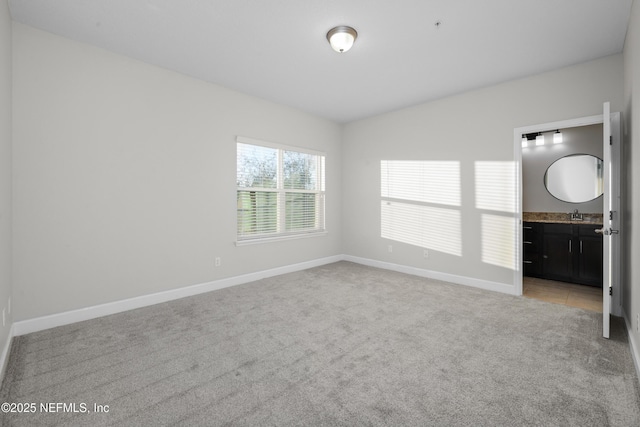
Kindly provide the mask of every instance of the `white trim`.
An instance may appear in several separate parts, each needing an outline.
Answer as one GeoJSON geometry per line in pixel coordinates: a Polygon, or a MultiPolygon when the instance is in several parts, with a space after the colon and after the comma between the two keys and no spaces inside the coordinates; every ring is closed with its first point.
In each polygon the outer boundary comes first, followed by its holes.
{"type": "Polygon", "coordinates": [[[611,244],[611,248],[614,254],[614,262],[612,266],[612,285],[613,295],[610,300],[611,306],[611,314],[618,317],[622,317],[623,289],[622,282],[623,278],[622,269],[622,252],[621,241],[624,231],[624,211],[621,205],[623,195],[621,185],[622,169],[621,165],[622,147],[621,127],[622,125],[620,112],[613,112],[610,114],[612,142],[618,148],[613,151],[612,162],[615,172],[612,177],[613,183],[613,187],[618,191],[617,194],[612,194],[612,208],[618,214],[617,223],[619,234],[613,236],[611,244]]]}
{"type": "Polygon", "coordinates": [[[323,237],[328,235],[328,233],[325,229],[321,231],[310,231],[298,233],[285,234],[281,234],[277,236],[269,237],[263,237],[249,238],[238,240],[236,240],[235,245],[240,246],[250,245],[280,241],[293,240],[304,238],[317,237],[323,237]]]}
{"type": "Polygon", "coordinates": [[[342,255],[337,255],[252,273],[185,287],[132,298],[55,314],[16,322],[14,324],[14,335],[17,336],[105,316],[195,295],[213,291],[266,278],[319,266],[339,261],[343,259],[342,255]]]}
{"type": "Polygon", "coordinates": [[[0,356],[0,385],[3,380],[5,375],[12,343],[14,335],[14,325],[12,324],[9,330],[9,333],[6,340],[5,345],[0,356]]]}
{"type": "Polygon", "coordinates": [[[432,279],[439,280],[461,285],[499,292],[511,295],[516,295],[516,289],[513,285],[473,278],[465,276],[461,276],[413,267],[381,261],[348,255],[344,255],[343,260],[365,265],[399,272],[432,279]]]}
{"type": "MultiPolygon", "coordinates": [[[[515,288],[515,295],[519,296],[523,296],[523,277],[524,273],[523,262],[524,258],[523,231],[522,210],[523,212],[522,181],[522,147],[521,142],[514,144],[514,161],[516,165],[516,189],[515,187],[517,201],[516,208],[517,209],[515,219],[516,231],[515,229],[516,243],[517,247],[515,252],[517,265],[514,270],[513,281],[515,288]]],[[[524,132],[520,133],[522,128],[516,128],[514,131],[514,138],[517,142],[524,132]]]]}
{"type": "Polygon", "coordinates": [[[629,346],[631,354],[639,381],[640,383],[640,349],[638,341],[636,341],[633,331],[632,323],[629,319],[625,310],[622,309],[623,318],[624,318],[628,335],[629,346]]]}
{"type": "Polygon", "coordinates": [[[547,123],[532,125],[516,128],[513,130],[516,137],[516,141],[521,147],[522,134],[550,131],[562,128],[566,128],[579,127],[603,123],[603,114],[584,117],[559,121],[547,123]]]}

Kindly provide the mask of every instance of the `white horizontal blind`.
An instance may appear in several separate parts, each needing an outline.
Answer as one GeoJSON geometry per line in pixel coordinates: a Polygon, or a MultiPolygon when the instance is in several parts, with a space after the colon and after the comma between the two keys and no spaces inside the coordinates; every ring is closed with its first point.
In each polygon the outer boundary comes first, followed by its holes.
{"type": "Polygon", "coordinates": [[[307,233],[323,232],[325,228],[324,219],[325,204],[324,171],[325,158],[322,154],[300,151],[291,148],[238,137],[237,150],[237,215],[238,225],[237,234],[238,240],[253,240],[307,233]]]}

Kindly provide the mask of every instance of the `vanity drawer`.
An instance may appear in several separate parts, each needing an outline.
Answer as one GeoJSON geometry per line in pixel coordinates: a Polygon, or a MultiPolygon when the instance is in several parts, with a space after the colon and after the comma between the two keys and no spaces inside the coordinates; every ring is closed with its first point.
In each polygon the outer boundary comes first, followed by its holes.
{"type": "Polygon", "coordinates": [[[525,276],[536,277],[540,277],[541,273],[541,267],[540,258],[537,254],[533,256],[525,256],[523,263],[523,272],[525,276]]]}
{"type": "Polygon", "coordinates": [[[538,277],[541,273],[541,260],[540,251],[541,245],[540,241],[542,236],[541,229],[542,227],[540,223],[528,222],[523,222],[523,269],[524,275],[538,277]]]}
{"type": "Polygon", "coordinates": [[[557,234],[573,234],[573,224],[550,223],[545,223],[543,227],[544,227],[544,233],[546,234],[550,233],[557,234]]]}
{"type": "Polygon", "coordinates": [[[529,222],[523,222],[523,241],[534,242],[538,240],[540,233],[541,224],[537,223],[529,222]]]}
{"type": "Polygon", "coordinates": [[[523,241],[524,249],[525,253],[533,249],[537,251],[537,249],[539,246],[539,241],[541,237],[541,224],[528,222],[523,222],[523,241]]]}

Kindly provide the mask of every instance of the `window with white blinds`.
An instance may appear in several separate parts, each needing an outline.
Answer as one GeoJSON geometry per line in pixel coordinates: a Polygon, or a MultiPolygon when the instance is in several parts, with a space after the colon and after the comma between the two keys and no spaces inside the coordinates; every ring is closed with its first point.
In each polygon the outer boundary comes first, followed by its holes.
{"type": "Polygon", "coordinates": [[[325,231],[325,184],[324,180],[325,156],[321,153],[278,145],[242,137],[237,137],[237,238],[239,242],[256,241],[275,238],[320,233],[325,231]]]}

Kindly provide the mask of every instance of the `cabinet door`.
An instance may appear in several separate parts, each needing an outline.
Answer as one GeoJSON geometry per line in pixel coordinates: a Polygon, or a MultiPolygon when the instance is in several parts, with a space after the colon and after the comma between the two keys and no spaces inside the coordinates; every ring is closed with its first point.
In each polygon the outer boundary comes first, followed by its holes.
{"type": "Polygon", "coordinates": [[[549,224],[553,227],[548,227],[546,223],[543,241],[543,273],[546,278],[564,281],[571,281],[573,274],[573,254],[574,248],[572,230],[571,226],[566,226],[559,224],[549,224]]]}
{"type": "Polygon", "coordinates": [[[603,246],[602,237],[596,234],[594,230],[597,227],[581,226],[578,238],[578,243],[579,247],[578,260],[577,282],[579,283],[602,287],[603,277],[602,261],[603,257],[603,246]]]}

